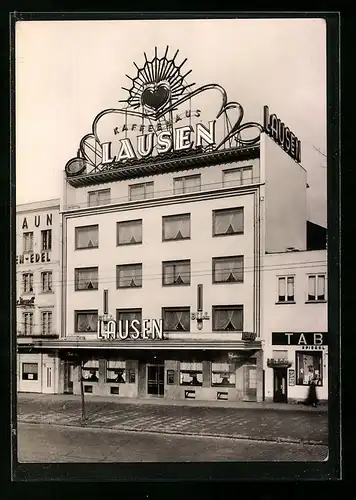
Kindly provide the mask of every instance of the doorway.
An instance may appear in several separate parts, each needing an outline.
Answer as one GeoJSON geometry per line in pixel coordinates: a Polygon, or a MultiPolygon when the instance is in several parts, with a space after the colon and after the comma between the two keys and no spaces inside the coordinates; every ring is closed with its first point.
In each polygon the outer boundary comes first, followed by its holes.
{"type": "Polygon", "coordinates": [[[159,397],[164,397],[164,364],[161,365],[147,365],[147,395],[159,397]]]}
{"type": "Polygon", "coordinates": [[[288,396],[287,395],[287,368],[274,368],[274,390],[273,401],[277,403],[287,403],[288,396]]]}
{"type": "Polygon", "coordinates": [[[244,365],[244,381],[243,400],[246,401],[253,401],[253,402],[257,401],[257,369],[256,365],[244,365]]]}
{"type": "Polygon", "coordinates": [[[67,394],[73,394],[73,390],[74,370],[74,363],[72,362],[65,361],[64,364],[64,393],[67,394]]]}

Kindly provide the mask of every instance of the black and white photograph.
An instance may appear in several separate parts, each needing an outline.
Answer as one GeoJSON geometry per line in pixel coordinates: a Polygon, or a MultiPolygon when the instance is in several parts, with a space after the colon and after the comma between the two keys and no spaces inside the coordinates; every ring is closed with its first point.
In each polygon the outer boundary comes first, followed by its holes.
{"type": "Polygon", "coordinates": [[[16,182],[16,361],[17,462],[22,463],[305,462],[323,462],[328,459],[330,386],[328,306],[327,133],[327,30],[324,18],[281,18],[78,20],[19,20],[15,24],[16,182]]]}

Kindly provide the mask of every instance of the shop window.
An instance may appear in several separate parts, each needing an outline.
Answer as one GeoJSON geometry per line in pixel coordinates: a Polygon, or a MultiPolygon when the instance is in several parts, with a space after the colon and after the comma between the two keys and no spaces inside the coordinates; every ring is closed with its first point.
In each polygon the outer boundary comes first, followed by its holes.
{"type": "Polygon", "coordinates": [[[38,363],[22,363],[22,380],[38,380],[38,363]]]}
{"type": "Polygon", "coordinates": [[[181,260],[177,261],[168,261],[162,263],[162,284],[165,286],[173,286],[190,285],[191,273],[190,265],[190,260],[181,260]]]}
{"type": "Polygon", "coordinates": [[[102,189],[100,190],[99,190],[88,192],[88,204],[90,207],[93,206],[109,204],[110,202],[110,196],[111,190],[109,189],[102,189]]]}
{"type": "Polygon", "coordinates": [[[162,218],[163,228],[163,241],[178,240],[190,239],[190,214],[181,214],[179,215],[165,216],[162,218]]]}
{"type": "Polygon", "coordinates": [[[106,364],[106,382],[116,383],[120,383],[122,384],[126,383],[126,362],[118,360],[108,360],[106,364]]]}
{"type": "Polygon", "coordinates": [[[202,386],[203,381],[203,377],[202,362],[180,362],[180,385],[185,386],[202,386]]]}
{"type": "Polygon", "coordinates": [[[121,265],[116,266],[117,282],[117,288],[138,288],[142,287],[142,263],[133,264],[121,265]]]}
{"type": "Polygon", "coordinates": [[[243,305],[234,305],[230,306],[213,306],[213,331],[243,331],[243,305]]]}
{"type": "Polygon", "coordinates": [[[52,292],[52,271],[41,272],[41,291],[44,292],[52,292]]]}
{"type": "Polygon", "coordinates": [[[129,186],[129,200],[132,201],[146,199],[153,198],[154,194],[153,188],[155,183],[151,182],[146,182],[148,183],[143,183],[132,185],[129,186]]]}
{"type": "Polygon", "coordinates": [[[211,367],[212,380],[211,384],[214,388],[215,386],[219,387],[235,387],[236,383],[236,378],[235,369],[228,363],[216,363],[212,362],[211,367]]]}
{"type": "Polygon", "coordinates": [[[174,185],[174,194],[180,194],[192,192],[196,191],[200,191],[201,187],[201,174],[197,175],[193,175],[178,177],[173,179],[174,185]]]}
{"type": "Polygon", "coordinates": [[[41,233],[42,250],[45,251],[51,250],[52,248],[52,230],[50,229],[46,230],[42,230],[41,233]]]}
{"type": "Polygon", "coordinates": [[[170,385],[174,385],[175,383],[175,374],[174,370],[167,370],[167,384],[170,385]]]}
{"type": "Polygon", "coordinates": [[[320,387],[323,383],[322,364],[322,352],[307,353],[304,351],[296,351],[296,363],[297,381],[297,385],[309,385],[313,379],[317,386],[318,384],[320,387]]]}
{"type": "Polygon", "coordinates": [[[136,330],[140,331],[140,327],[142,322],[142,309],[123,309],[119,310],[116,310],[116,314],[117,322],[122,322],[122,329],[124,333],[128,330],[129,333],[133,333],[137,334],[136,330]],[[137,321],[132,325],[132,322],[135,320],[137,321]]]}
{"type": "Polygon", "coordinates": [[[295,302],[295,297],[294,286],[295,288],[294,276],[283,276],[279,277],[278,278],[278,302],[281,303],[295,302]]]}
{"type": "Polygon", "coordinates": [[[326,278],[325,274],[318,274],[314,275],[308,275],[308,301],[316,302],[319,301],[325,301],[326,295],[326,278]]]}
{"type": "Polygon", "coordinates": [[[252,167],[242,167],[240,168],[236,168],[225,170],[223,172],[223,187],[231,187],[249,184],[252,183],[252,167]]]}
{"type": "Polygon", "coordinates": [[[23,320],[24,334],[27,335],[32,335],[33,331],[33,313],[31,312],[25,312],[27,313],[23,313],[23,320]]]}
{"type": "Polygon", "coordinates": [[[244,256],[233,256],[231,257],[225,257],[213,258],[213,283],[232,283],[243,282],[244,268],[244,256]]]}
{"type": "Polygon", "coordinates": [[[213,236],[218,236],[238,234],[242,234],[244,230],[244,212],[243,207],[237,207],[237,208],[218,210],[213,211],[213,236]]]}
{"type": "Polygon", "coordinates": [[[33,282],[33,273],[25,273],[22,275],[23,285],[23,293],[33,293],[34,289],[33,282]]]}
{"type": "Polygon", "coordinates": [[[117,245],[140,244],[142,243],[142,218],[137,220],[125,221],[117,223],[117,245]]]}
{"type": "Polygon", "coordinates": [[[168,307],[162,309],[163,327],[165,331],[190,331],[190,307],[168,307]]]}
{"type": "Polygon", "coordinates": [[[75,332],[80,333],[88,333],[97,332],[98,314],[98,310],[87,310],[83,311],[75,311],[75,332]]]}
{"type": "Polygon", "coordinates": [[[75,228],[75,249],[79,249],[98,248],[98,225],[91,225],[89,226],[84,226],[75,228]]]}
{"type": "Polygon", "coordinates": [[[50,335],[52,332],[52,312],[50,311],[42,311],[41,314],[41,334],[44,335],[50,335]]]}
{"type": "Polygon", "coordinates": [[[82,375],[83,381],[89,382],[98,382],[99,380],[99,360],[91,359],[93,360],[88,360],[83,364],[82,369],[82,375]]]}
{"type": "Polygon", "coordinates": [[[23,253],[26,253],[33,252],[33,232],[27,232],[23,233],[23,253]]]}
{"type": "Polygon", "coordinates": [[[98,267],[87,267],[85,268],[75,268],[75,291],[84,290],[98,290],[98,267]]]}

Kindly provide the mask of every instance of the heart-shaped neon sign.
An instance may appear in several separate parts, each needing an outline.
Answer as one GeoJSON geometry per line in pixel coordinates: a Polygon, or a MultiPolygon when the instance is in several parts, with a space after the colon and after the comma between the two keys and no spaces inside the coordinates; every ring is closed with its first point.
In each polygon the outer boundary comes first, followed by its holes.
{"type": "Polygon", "coordinates": [[[161,108],[166,104],[170,97],[170,91],[166,84],[162,84],[156,85],[151,85],[146,87],[142,93],[141,100],[144,105],[154,110],[157,110],[161,108]]]}

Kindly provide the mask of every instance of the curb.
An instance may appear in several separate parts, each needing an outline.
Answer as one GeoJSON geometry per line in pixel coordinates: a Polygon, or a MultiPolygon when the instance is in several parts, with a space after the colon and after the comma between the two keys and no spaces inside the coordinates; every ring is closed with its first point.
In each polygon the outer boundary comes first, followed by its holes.
{"type": "Polygon", "coordinates": [[[287,438],[282,437],[274,438],[266,438],[236,434],[232,435],[224,434],[204,433],[184,431],[157,430],[137,429],[121,426],[119,429],[115,427],[104,427],[98,423],[97,425],[93,424],[85,425],[69,423],[60,423],[62,424],[48,422],[32,421],[21,418],[17,421],[22,423],[37,424],[54,425],[62,427],[68,427],[86,429],[102,429],[120,432],[121,431],[126,432],[152,434],[175,435],[180,436],[203,437],[218,438],[253,441],[259,442],[280,443],[319,446],[326,446],[329,444],[322,441],[287,438]]]}

